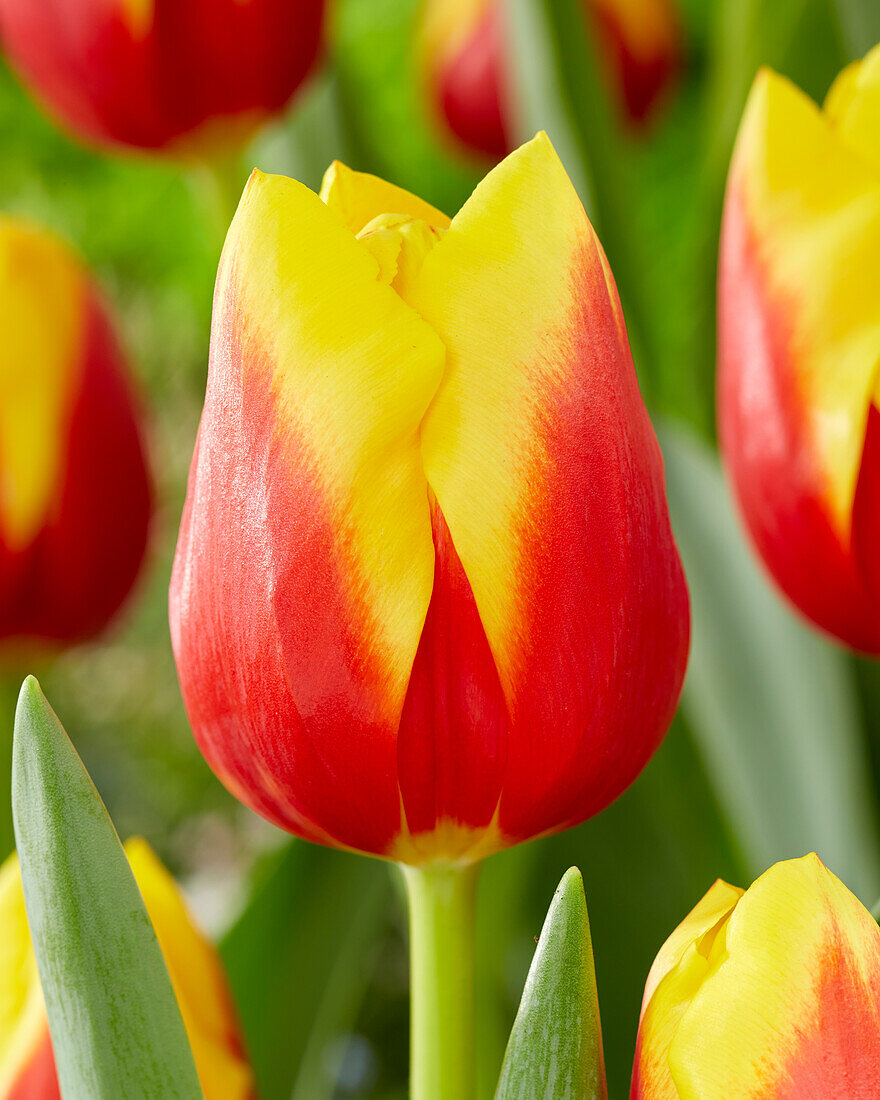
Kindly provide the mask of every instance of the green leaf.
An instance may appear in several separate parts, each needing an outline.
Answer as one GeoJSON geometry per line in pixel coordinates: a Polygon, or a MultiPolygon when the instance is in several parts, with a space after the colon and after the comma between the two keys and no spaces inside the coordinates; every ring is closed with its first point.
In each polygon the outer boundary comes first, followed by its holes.
{"type": "Polygon", "coordinates": [[[859,58],[880,42],[880,4],[875,0],[832,0],[836,7],[845,40],[852,57],[859,58]]]}
{"type": "Polygon", "coordinates": [[[568,1096],[591,1100],[604,1100],[607,1094],[599,1011],[590,929],[582,878],[577,868],[570,868],[564,876],[550,906],[528,976],[503,1064],[495,1100],[548,1100],[568,1096]]]}
{"type": "Polygon", "coordinates": [[[867,755],[852,675],[844,654],[800,622],[764,577],[746,544],[717,460],[710,449],[681,431],[668,428],[660,434],[665,454],[670,510],[691,593],[693,627],[690,665],[682,704],[717,794],[733,825],[753,876],[775,861],[814,851],[862,898],[872,902],[880,892],[880,862],[876,800],[868,782],[867,755]]]}
{"type": "Polygon", "coordinates": [[[295,840],[267,858],[257,870],[248,905],[221,944],[221,954],[232,987],[255,1070],[260,1100],[319,1100],[333,1095],[334,1082],[326,1067],[329,1044],[351,1031],[372,975],[376,946],[392,893],[387,865],[361,856],[334,851],[295,840]]]}
{"type": "Polygon", "coordinates": [[[33,676],[22,685],[16,716],[13,755],[13,815],[27,911],[43,989],[61,1090],[65,1100],[196,1100],[202,1096],[190,1048],[165,963],[122,846],[104,806],[74,748],[33,676]]]}

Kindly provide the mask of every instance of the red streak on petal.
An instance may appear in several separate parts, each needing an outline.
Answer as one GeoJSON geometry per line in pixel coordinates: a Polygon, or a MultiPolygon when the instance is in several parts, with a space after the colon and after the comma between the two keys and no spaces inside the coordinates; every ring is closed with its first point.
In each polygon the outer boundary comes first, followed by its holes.
{"type": "Polygon", "coordinates": [[[817,978],[814,998],[803,1008],[793,1007],[793,1012],[804,1011],[804,1018],[794,1030],[797,1044],[787,1065],[784,1078],[767,1089],[766,1100],[802,1100],[806,1097],[821,1097],[825,1100],[874,1100],[880,1092],[880,947],[877,942],[847,943],[833,926],[824,955],[814,961],[817,978]],[[870,984],[866,988],[861,967],[870,972],[870,984]],[[861,953],[859,964],[851,957],[855,949],[861,953]]]}
{"type": "Polygon", "coordinates": [[[508,718],[500,681],[472,593],[442,513],[435,502],[432,513],[436,560],[433,592],[414,665],[400,723],[398,753],[401,793],[411,833],[429,832],[446,820],[474,829],[489,826],[499,798],[506,759],[508,718]]]}
{"type": "Polygon", "coordinates": [[[47,1027],[45,1033],[35,1051],[22,1073],[12,1086],[11,1090],[6,1100],[62,1100],[58,1084],[54,1054],[47,1027]]]}
{"type": "Polygon", "coordinates": [[[510,707],[511,731],[499,822],[505,835],[522,839],[575,825],[601,810],[634,780],[664,736],[677,704],[686,665],[689,640],[689,607],[682,569],[669,524],[660,451],[638,389],[615,289],[607,286],[599,244],[584,246],[571,271],[572,314],[567,332],[547,336],[547,354],[564,357],[568,367],[563,380],[541,399],[544,411],[527,482],[532,492],[520,520],[522,573],[509,579],[521,602],[518,627],[521,648],[510,707]]]}

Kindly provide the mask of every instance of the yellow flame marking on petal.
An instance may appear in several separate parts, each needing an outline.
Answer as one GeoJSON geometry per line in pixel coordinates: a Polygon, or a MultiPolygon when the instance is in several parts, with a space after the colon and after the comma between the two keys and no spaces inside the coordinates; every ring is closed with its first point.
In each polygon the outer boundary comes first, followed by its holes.
{"type": "Polygon", "coordinates": [[[0,868],[0,1096],[6,1096],[46,1034],[45,1011],[36,960],[32,950],[17,856],[13,853],[0,868]]]}
{"type": "Polygon", "coordinates": [[[147,37],[153,25],[155,14],[155,0],[121,0],[121,14],[132,36],[137,40],[141,40],[147,37]]]}
{"type": "Polygon", "coordinates": [[[9,218],[0,218],[0,329],[4,335],[0,350],[0,536],[11,549],[23,549],[33,540],[51,511],[63,475],[65,419],[77,377],[83,334],[85,282],[81,266],[67,248],[50,235],[9,218]]]}

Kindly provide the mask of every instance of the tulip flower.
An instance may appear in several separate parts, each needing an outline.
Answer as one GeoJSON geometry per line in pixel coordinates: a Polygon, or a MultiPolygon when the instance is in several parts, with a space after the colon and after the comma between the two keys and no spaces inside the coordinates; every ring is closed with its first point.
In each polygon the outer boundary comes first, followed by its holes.
{"type": "Polygon", "coordinates": [[[124,362],[109,319],[89,275],[64,244],[42,230],[8,217],[0,217],[0,516],[0,640],[24,636],[54,643],[72,642],[95,634],[108,623],[132,587],[144,555],[150,512],[150,489],[135,407],[126,377],[124,362]]]}
{"type": "Polygon", "coordinates": [[[246,136],[257,124],[282,109],[312,69],[319,47],[325,0],[46,0],[0,0],[0,36],[9,59],[48,107],[74,133],[91,142],[181,153],[234,142],[246,136]]]}
{"type": "Polygon", "coordinates": [[[719,880],[664,944],[649,974],[642,1009],[630,1100],[808,1100],[871,1100],[880,1094],[880,930],[869,912],[815,856],[776,864],[744,892],[719,880]]]}
{"type": "Polygon", "coordinates": [[[472,1074],[468,1035],[471,915],[477,862],[495,849],[576,824],[603,808],[633,780],[662,738],[677,702],[687,656],[689,617],[685,585],[667,514],[661,456],[638,390],[617,293],[607,261],[573,188],[546,136],[540,134],[490,173],[453,219],[385,181],[333,165],[318,196],[294,180],[254,173],[228,234],[217,280],[208,385],[171,584],[171,632],[184,700],[201,751],[232,792],[272,822],[304,838],[410,863],[413,975],[413,1097],[464,1097],[472,1074]]]}
{"type": "MultiPolygon", "coordinates": [[[[144,840],[134,839],[126,843],[126,852],[167,965],[206,1100],[252,1100],[255,1096],[252,1072],[243,1052],[238,1024],[223,970],[214,948],[196,928],[174,881],[144,840]]],[[[37,964],[29,932],[18,860],[14,853],[0,868],[0,1100],[61,1100],[37,964]]]]}
{"type": "Polygon", "coordinates": [[[659,449],[640,397],[612,273],[578,198],[546,136],[540,135],[490,173],[453,220],[383,180],[334,165],[319,196],[292,180],[254,173],[229,233],[218,274],[208,387],[172,580],[171,624],[179,675],[193,730],[210,764],[234,793],[276,824],[308,839],[415,863],[441,858],[470,860],[510,844],[576,824],[604,807],[632,782],[664,734],[679,696],[688,643],[688,603],[678,554],[670,532],[659,449]]]}
{"type": "Polygon", "coordinates": [[[880,421],[877,373],[880,353],[880,47],[841,74],[821,109],[784,78],[766,70],[758,75],[747,105],[733,157],[724,211],[719,276],[719,345],[718,412],[722,451],[742,514],[761,557],[781,588],[806,617],[856,650],[880,653],[880,421]]]}
{"type": "Polygon", "coordinates": [[[540,135],[495,168],[453,219],[389,183],[333,165],[318,196],[293,180],[254,173],[230,229],[218,274],[207,393],[170,589],[172,637],[184,699],[197,740],[210,764],[233,793],[276,824],[304,838],[422,866],[406,875],[411,899],[413,974],[413,1097],[466,1097],[472,1075],[469,983],[475,864],[495,849],[576,824],[603,808],[631,782],[656,748],[676,706],[686,662],[689,618],[685,585],[667,514],[660,452],[640,397],[612,273],[580,202],[546,136],[540,135]]]}
{"type": "MultiPolygon", "coordinates": [[[[499,0],[426,0],[420,31],[420,52],[428,97],[451,134],[468,149],[497,161],[510,150],[512,126],[509,107],[512,76],[504,71],[503,6],[499,0]]],[[[679,70],[681,55],[681,33],[674,0],[581,0],[585,17],[596,36],[601,63],[623,114],[635,126],[646,123],[679,70]]]]}

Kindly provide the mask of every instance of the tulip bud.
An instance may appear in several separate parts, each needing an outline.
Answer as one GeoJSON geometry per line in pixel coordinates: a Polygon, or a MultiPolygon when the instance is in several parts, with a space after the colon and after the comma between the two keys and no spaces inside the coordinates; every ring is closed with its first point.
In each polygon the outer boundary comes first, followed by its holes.
{"type": "Polygon", "coordinates": [[[106,625],[131,589],[144,555],[150,512],[150,489],[135,409],[118,344],[101,301],[83,266],[61,242],[39,229],[8,217],[0,217],[0,590],[0,640],[21,637],[67,643],[93,635],[106,625]]]}
{"type": "Polygon", "coordinates": [[[416,863],[436,858],[473,859],[507,845],[576,824],[602,809],[633,780],[661,740],[676,706],[686,661],[689,621],[686,588],[667,516],[661,456],[639,393],[613,276],[576,194],[546,136],[541,134],[491,172],[452,221],[421,200],[375,177],[331,167],[320,197],[291,179],[254,174],[229,232],[218,275],[207,392],[170,591],[172,636],[183,694],[195,735],[209,762],[233,792],[272,821],[305,838],[416,863]]]}
{"type": "Polygon", "coordinates": [[[325,0],[70,0],[64,4],[14,0],[0,0],[0,35],[9,59],[48,107],[72,132],[93,143],[182,152],[241,140],[260,122],[282,109],[313,67],[319,47],[325,0]]]}
{"type": "Polygon", "coordinates": [[[718,413],[722,452],[742,512],[758,551],[778,584],[805,616],[853,648],[880,653],[880,414],[878,410],[880,341],[880,47],[840,75],[822,110],[787,80],[765,69],[757,78],[746,106],[731,166],[724,211],[719,276],[719,346],[718,413]]]}
{"type": "Polygon", "coordinates": [[[880,1094],[880,930],[871,915],[815,855],[774,865],[745,892],[719,880],[663,945],[649,973],[643,1001],[630,1100],[808,1100],[868,1100],[880,1094]]]}
{"type": "MultiPolygon", "coordinates": [[[[134,839],[126,843],[126,853],[163,953],[193,1053],[205,1100],[253,1100],[255,1095],[252,1073],[243,1050],[237,1021],[223,969],[215,950],[195,926],[174,881],[144,840],[134,839]]],[[[0,1100],[61,1100],[37,964],[29,932],[18,860],[14,853],[0,868],[0,1100]]]]}
{"type": "MultiPolygon", "coordinates": [[[[469,150],[497,161],[511,150],[510,85],[514,75],[505,72],[503,10],[500,0],[426,0],[420,28],[420,51],[428,99],[452,135],[469,150]]],[[[600,61],[623,114],[633,124],[645,123],[674,79],[681,62],[681,32],[673,0],[581,0],[585,17],[596,36],[600,61]]]]}

